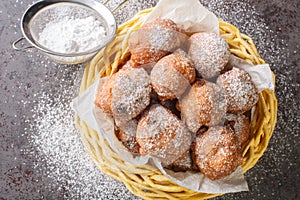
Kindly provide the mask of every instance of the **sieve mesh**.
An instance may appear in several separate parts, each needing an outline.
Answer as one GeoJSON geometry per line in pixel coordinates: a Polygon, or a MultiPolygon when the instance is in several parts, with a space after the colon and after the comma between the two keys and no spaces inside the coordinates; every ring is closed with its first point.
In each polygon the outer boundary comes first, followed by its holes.
{"type": "MultiPolygon", "coordinates": [[[[64,53],[66,52],[59,51],[48,45],[43,44],[40,40],[41,34],[48,24],[52,23],[58,23],[62,21],[70,20],[70,22],[77,20],[84,19],[88,17],[94,17],[101,25],[104,29],[106,33],[109,32],[108,25],[104,18],[100,15],[94,10],[88,7],[81,5],[77,3],[65,2],[55,3],[47,6],[38,11],[32,18],[29,23],[29,31],[35,43],[39,46],[50,51],[60,53],[64,53]]],[[[102,41],[101,39],[97,43],[93,43],[97,45],[94,45],[85,50],[87,51],[91,50],[97,46],[101,45],[102,41]]],[[[107,40],[109,33],[104,36],[103,40],[107,40]]],[[[58,42],[63,38],[57,38],[58,42]]],[[[74,51],[69,53],[79,53],[74,51]]],[[[80,40],[80,38],[77,39],[80,40]]],[[[53,33],[56,34],[58,33],[53,33]]]]}

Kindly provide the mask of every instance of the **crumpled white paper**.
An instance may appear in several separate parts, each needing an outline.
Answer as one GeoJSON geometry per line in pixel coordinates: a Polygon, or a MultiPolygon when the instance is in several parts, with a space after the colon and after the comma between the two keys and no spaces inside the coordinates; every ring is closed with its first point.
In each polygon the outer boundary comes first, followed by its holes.
{"type": "Polygon", "coordinates": [[[151,13],[148,16],[145,21],[145,23],[152,21],[157,18],[161,18],[170,19],[176,23],[177,25],[182,27],[185,31],[193,33],[194,32],[213,32],[219,35],[219,29],[218,20],[214,13],[209,11],[197,0],[162,0],[158,2],[158,3],[151,13]]]}
{"type": "MultiPolygon", "coordinates": [[[[242,168],[238,167],[236,171],[229,176],[216,181],[212,181],[199,172],[174,172],[171,170],[164,169],[158,160],[149,156],[132,155],[117,138],[114,133],[114,126],[113,119],[105,114],[93,104],[97,94],[97,90],[103,79],[100,79],[94,82],[90,87],[79,96],[73,100],[73,107],[76,113],[79,115],[80,119],[85,121],[89,126],[91,128],[97,131],[102,137],[106,138],[113,150],[117,153],[126,161],[135,165],[143,165],[149,163],[153,164],[165,175],[178,184],[182,186],[199,192],[208,193],[227,193],[243,191],[249,190],[247,184],[242,173],[242,168]]],[[[219,33],[218,21],[215,15],[202,6],[198,0],[190,0],[186,1],[176,0],[161,0],[154,9],[147,19],[148,22],[158,17],[171,19],[176,23],[182,25],[186,31],[193,32],[206,31],[219,33]]],[[[235,67],[243,68],[249,72],[254,82],[260,91],[267,89],[274,89],[274,87],[271,70],[267,64],[254,66],[239,58],[232,56],[230,60],[230,64],[235,67]]]]}

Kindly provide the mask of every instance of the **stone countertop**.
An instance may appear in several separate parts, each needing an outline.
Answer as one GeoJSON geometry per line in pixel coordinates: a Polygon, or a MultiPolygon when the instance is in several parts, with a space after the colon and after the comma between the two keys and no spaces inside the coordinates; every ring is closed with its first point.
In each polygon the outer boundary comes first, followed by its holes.
{"type": "MultiPolygon", "coordinates": [[[[19,27],[21,15],[33,1],[29,0],[0,1],[0,199],[136,199],[122,184],[100,172],[88,157],[81,143],[79,134],[74,125],[70,102],[78,93],[80,82],[85,65],[60,65],[50,60],[36,50],[25,52],[14,51],[11,46],[12,42],[20,36],[21,32],[19,27]]],[[[252,37],[262,57],[270,65],[276,76],[276,93],[279,105],[277,125],[268,147],[264,155],[255,166],[245,174],[250,191],[232,194],[227,194],[215,199],[299,199],[300,188],[299,183],[299,123],[299,91],[300,79],[299,75],[300,51],[299,37],[300,29],[300,0],[268,0],[263,2],[258,0],[245,0],[241,1],[233,0],[202,0],[200,1],[219,17],[235,25],[244,33],[252,37]]],[[[134,15],[138,11],[155,5],[156,1],[131,0],[127,5],[116,13],[118,24],[134,15]]]]}

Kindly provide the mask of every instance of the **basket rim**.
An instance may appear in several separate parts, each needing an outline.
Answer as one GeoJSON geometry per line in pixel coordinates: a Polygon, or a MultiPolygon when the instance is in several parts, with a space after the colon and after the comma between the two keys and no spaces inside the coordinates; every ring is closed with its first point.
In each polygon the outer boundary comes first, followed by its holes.
{"type": "MultiPolygon", "coordinates": [[[[271,130],[267,133],[263,132],[262,137],[264,139],[258,138],[252,139],[245,148],[243,155],[244,157],[249,152],[252,159],[245,162],[243,162],[243,173],[244,173],[253,167],[258,161],[266,149],[275,127],[277,116],[277,100],[274,91],[265,90],[260,93],[260,101],[262,109],[267,113],[271,114],[265,117],[269,120],[264,120],[263,126],[258,129],[263,131],[265,129],[271,130]],[[260,142],[262,142],[262,147],[259,147],[260,142]]],[[[123,166],[117,166],[118,173],[113,172],[107,168],[111,167],[106,165],[98,159],[99,154],[95,148],[90,147],[96,144],[94,140],[103,140],[98,144],[107,145],[104,138],[97,138],[92,135],[87,135],[86,131],[92,132],[87,125],[76,116],[76,123],[80,130],[83,142],[92,159],[100,169],[100,170],[118,180],[122,181],[133,194],[146,199],[149,198],[143,192],[139,191],[127,182],[128,177],[121,177],[129,170],[123,166]]],[[[231,24],[219,19],[219,25],[227,28],[220,28],[221,35],[225,35],[226,41],[230,39],[236,43],[230,45],[234,46],[237,43],[247,47],[242,48],[241,52],[236,51],[235,49],[231,50],[231,53],[243,58],[244,59],[256,63],[265,63],[258,53],[252,39],[248,36],[239,32],[239,29],[231,24]],[[236,37],[234,40],[231,38],[236,37]]],[[[105,50],[101,51],[90,61],[85,70],[81,86],[80,93],[86,89],[95,79],[101,73],[99,66],[99,53],[103,53],[102,59],[104,59],[104,54],[105,50]]],[[[195,197],[200,194],[204,194],[200,197],[209,198],[221,195],[222,194],[212,194],[200,193],[182,189],[185,191],[189,191],[189,197],[195,197]]],[[[151,12],[152,8],[140,12],[134,17],[131,20],[136,20],[151,12]]],[[[116,72],[113,68],[115,63],[107,63],[103,62],[105,66],[110,66],[111,70],[105,70],[101,72],[110,74],[116,72]]],[[[133,23],[129,20],[119,27],[117,34],[122,33],[127,24],[133,23]]],[[[152,175],[157,175],[156,170],[152,175]]],[[[275,81],[275,76],[273,73],[274,83],[275,81]]],[[[145,167],[149,170],[149,166],[145,167]]],[[[123,164],[124,161],[119,161],[123,164]]]]}

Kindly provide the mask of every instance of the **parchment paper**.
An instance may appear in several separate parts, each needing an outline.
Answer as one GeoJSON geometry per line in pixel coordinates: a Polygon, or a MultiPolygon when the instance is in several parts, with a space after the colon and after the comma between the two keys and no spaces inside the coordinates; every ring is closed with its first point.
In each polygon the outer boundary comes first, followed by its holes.
{"type": "MultiPolygon", "coordinates": [[[[165,175],[178,184],[182,186],[199,192],[208,193],[226,193],[244,191],[248,190],[247,182],[244,179],[242,172],[242,168],[238,167],[236,171],[229,176],[216,181],[212,181],[199,172],[175,172],[163,168],[160,162],[155,158],[147,156],[134,155],[127,150],[114,134],[114,126],[113,119],[105,114],[93,104],[97,94],[97,90],[103,79],[99,79],[78,97],[73,100],[73,107],[76,113],[79,115],[80,119],[85,121],[91,128],[95,130],[108,141],[112,148],[117,153],[126,161],[135,165],[143,165],[149,163],[153,164],[165,175]]],[[[161,0],[147,19],[147,21],[150,21],[157,17],[168,18],[183,26],[188,31],[196,32],[199,31],[208,31],[218,33],[218,22],[216,16],[201,5],[198,0],[190,0],[186,1],[176,0],[161,0]]],[[[267,89],[274,89],[272,74],[268,64],[254,66],[241,59],[231,55],[230,63],[232,66],[242,68],[249,72],[254,82],[260,91],[267,89]]]]}
{"type": "Polygon", "coordinates": [[[233,55],[230,56],[229,64],[233,67],[239,68],[244,70],[248,72],[249,73],[257,88],[259,93],[266,89],[273,90],[274,90],[274,83],[271,70],[268,64],[252,65],[254,64],[249,63],[242,59],[233,55]]]}
{"type": "Polygon", "coordinates": [[[204,31],[209,32],[213,32],[219,35],[219,29],[218,20],[214,13],[207,10],[199,1],[195,0],[161,0],[156,6],[153,10],[148,16],[145,21],[145,23],[149,22],[157,18],[161,18],[170,19],[174,21],[178,25],[188,32],[200,32],[204,31]]]}

